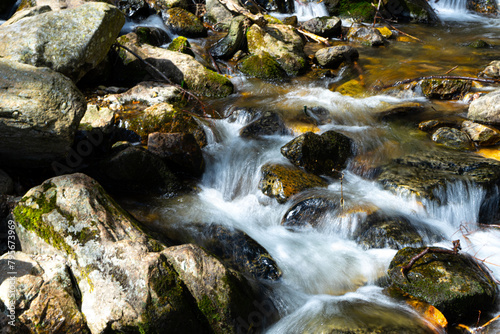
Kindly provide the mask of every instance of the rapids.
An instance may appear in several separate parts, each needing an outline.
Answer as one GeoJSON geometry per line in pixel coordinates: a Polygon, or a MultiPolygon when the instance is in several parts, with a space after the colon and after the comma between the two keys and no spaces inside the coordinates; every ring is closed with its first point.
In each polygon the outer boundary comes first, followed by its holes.
{"type": "MultiPolygon", "coordinates": [[[[348,238],[361,217],[353,215],[322,222],[322,228],[300,232],[291,232],[279,224],[290,204],[280,204],[262,194],[258,187],[261,166],[268,162],[288,163],[279,149],[294,136],[268,136],[255,141],[239,137],[239,130],[253,118],[242,110],[252,108],[256,110],[273,109],[293,119],[306,107],[321,107],[327,110],[331,122],[318,128],[322,132],[332,129],[344,133],[355,140],[358,155],[388,143],[397,143],[398,149],[380,152],[376,159],[389,159],[401,153],[430,148],[433,144],[419,133],[416,125],[419,121],[439,114],[464,115],[468,105],[461,101],[448,102],[430,101],[416,93],[396,96],[373,94],[352,98],[329,89],[358,76],[352,69],[344,68],[333,78],[316,79],[307,77],[296,78],[287,83],[278,85],[236,75],[232,79],[237,91],[229,98],[209,102],[218,110],[227,114],[235,112],[230,119],[214,121],[206,126],[209,142],[204,151],[206,170],[198,185],[199,193],[180,197],[157,199],[147,209],[154,218],[149,222],[157,228],[182,230],[184,223],[216,223],[237,228],[247,233],[266,249],[276,261],[283,273],[282,279],[269,285],[269,299],[279,310],[279,319],[272,324],[265,324],[258,318],[249,320],[255,329],[270,333],[315,333],[328,332],[329,320],[351,316],[356,305],[362,305],[363,315],[352,316],[359,322],[369,321],[376,314],[381,320],[391,318],[400,321],[427,321],[405,304],[386,296],[376,283],[385,273],[396,251],[391,249],[364,249],[348,238]],[[402,102],[421,102],[427,107],[421,115],[397,122],[379,121],[374,114],[388,105],[402,102]]],[[[400,29],[425,41],[420,43],[414,41],[394,42],[387,46],[378,48],[359,46],[360,63],[367,88],[378,82],[389,83],[406,78],[443,73],[457,65],[456,75],[475,75],[499,55],[500,19],[486,18],[467,12],[462,0],[431,0],[432,5],[442,20],[438,26],[412,25],[396,25],[400,29]],[[480,38],[491,44],[493,48],[480,50],[464,47],[463,43],[480,38]]],[[[478,225],[480,203],[485,197],[485,190],[472,182],[462,181],[451,183],[436,193],[436,201],[422,201],[410,196],[391,193],[354,170],[351,163],[344,172],[343,180],[331,179],[326,192],[338,194],[360,203],[373,204],[384,210],[407,216],[420,230],[432,230],[442,238],[439,243],[427,238],[426,243],[451,248],[451,240],[460,239],[463,251],[485,261],[495,278],[500,281],[500,230],[479,230],[478,225]]],[[[300,21],[316,16],[327,15],[322,3],[299,3],[295,8],[300,21]]],[[[311,43],[307,48],[311,54],[321,46],[311,43]]]]}

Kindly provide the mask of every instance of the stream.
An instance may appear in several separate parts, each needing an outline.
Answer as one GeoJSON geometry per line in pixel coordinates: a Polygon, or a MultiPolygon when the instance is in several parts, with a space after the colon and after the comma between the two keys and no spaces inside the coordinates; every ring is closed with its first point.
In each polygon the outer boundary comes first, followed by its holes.
{"type": "MultiPolygon", "coordinates": [[[[296,135],[268,136],[257,140],[241,138],[238,131],[254,118],[244,110],[276,110],[289,121],[298,117],[304,108],[321,107],[328,112],[329,123],[319,126],[319,132],[334,130],[345,134],[355,141],[357,157],[372,151],[378,152],[364,158],[385,162],[404,153],[432,150],[433,144],[429,137],[418,130],[418,122],[440,115],[466,115],[468,103],[461,101],[431,101],[416,92],[392,96],[373,93],[354,98],[330,90],[360,74],[348,68],[342,68],[335,77],[325,78],[297,77],[285,83],[275,84],[234,74],[232,78],[236,92],[227,98],[208,102],[223,114],[235,113],[229,119],[213,121],[206,129],[209,144],[204,148],[206,171],[197,185],[198,193],[170,198],[166,195],[140,208],[148,223],[158,229],[183,231],[191,223],[204,224],[217,223],[244,231],[268,251],[284,274],[280,280],[270,283],[268,298],[278,309],[279,317],[274,323],[263,323],[259,317],[244,320],[252,322],[253,328],[268,333],[330,333],[330,323],[349,320],[349,324],[356,323],[390,322],[395,324],[418,323],[427,321],[405,303],[387,296],[377,282],[383,277],[396,250],[390,249],[364,249],[349,237],[361,217],[355,214],[325,220],[320,223],[321,228],[293,232],[280,225],[281,219],[293,203],[281,204],[263,194],[258,188],[261,166],[268,162],[291,164],[280,154],[280,148],[296,135]],[[425,106],[425,112],[392,122],[379,120],[374,115],[388,104],[419,102],[425,106]],[[394,149],[376,150],[389,142],[394,149]]],[[[389,84],[406,78],[442,74],[456,66],[453,75],[476,76],[491,60],[499,59],[500,18],[487,18],[467,12],[463,0],[442,0],[432,4],[442,20],[441,24],[433,26],[412,24],[394,25],[399,29],[424,41],[393,42],[380,48],[356,45],[360,53],[359,64],[362,69],[366,88],[378,83],[389,84]],[[463,44],[481,39],[495,47],[475,50],[463,44]]],[[[324,192],[335,194],[354,202],[378,206],[381,210],[402,215],[423,230],[431,230],[442,238],[439,242],[428,237],[426,244],[452,248],[451,240],[460,239],[464,251],[484,261],[496,279],[500,281],[500,230],[479,230],[479,206],[486,195],[481,187],[471,182],[457,180],[438,192],[434,201],[423,201],[407,195],[390,192],[364,175],[354,160],[343,172],[343,179],[329,179],[329,186],[324,192]]],[[[296,12],[300,22],[323,13],[322,4],[300,4],[296,12]]],[[[311,54],[322,46],[309,42],[305,51],[311,54]]],[[[304,191],[304,196],[317,190],[304,191]]]]}

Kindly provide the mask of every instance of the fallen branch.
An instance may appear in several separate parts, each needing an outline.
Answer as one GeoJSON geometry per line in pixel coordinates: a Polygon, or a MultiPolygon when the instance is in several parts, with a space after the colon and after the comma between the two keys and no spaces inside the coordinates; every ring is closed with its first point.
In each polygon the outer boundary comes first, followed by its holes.
{"type": "Polygon", "coordinates": [[[499,319],[500,319],[500,315],[497,315],[497,316],[493,318],[483,325],[478,327],[472,328],[462,324],[460,324],[456,327],[461,328],[467,330],[468,332],[473,334],[476,333],[483,333],[483,332],[486,328],[489,325],[493,322],[499,319]]]}
{"type": "Polygon", "coordinates": [[[475,81],[479,82],[490,83],[500,83],[500,79],[485,79],[474,77],[454,76],[440,75],[437,75],[433,76],[427,76],[409,79],[401,80],[403,81],[398,81],[390,85],[387,85],[379,87],[375,87],[373,88],[380,89],[385,89],[393,87],[400,85],[409,83],[422,80],[437,79],[463,80],[475,81]]]}
{"type": "Polygon", "coordinates": [[[446,72],[445,71],[445,75],[449,74],[450,73],[459,67],[458,66],[457,64],[456,66],[455,66],[446,72]]]}
{"type": "Polygon", "coordinates": [[[406,277],[406,273],[411,269],[417,260],[418,260],[428,253],[441,253],[448,254],[457,255],[460,249],[461,249],[459,240],[455,240],[451,242],[453,243],[453,248],[452,250],[444,249],[436,248],[438,249],[426,247],[423,251],[413,257],[407,265],[401,267],[401,271],[404,277],[406,277]]]}
{"type": "MultiPolygon", "coordinates": [[[[123,49],[130,53],[144,64],[153,70],[154,73],[158,76],[164,81],[182,91],[182,93],[187,95],[188,99],[193,98],[199,105],[204,115],[200,115],[186,110],[182,110],[182,111],[195,117],[199,117],[209,119],[213,119],[215,118],[208,115],[206,111],[206,105],[200,100],[198,96],[182,87],[183,86],[172,82],[168,77],[154,66],[129,48],[119,43],[115,42],[114,45],[115,46],[123,49]]],[[[214,119],[223,119],[230,117],[231,113],[225,117],[218,115],[220,116],[214,119]]]]}
{"type": "Polygon", "coordinates": [[[260,25],[265,25],[267,22],[262,14],[255,15],[235,1],[227,0],[219,0],[219,2],[225,6],[229,11],[237,13],[243,15],[247,17],[257,24],[260,25]]]}
{"type": "Polygon", "coordinates": [[[308,32],[298,28],[296,28],[297,31],[305,36],[306,36],[314,40],[319,43],[322,43],[328,46],[332,46],[329,43],[327,38],[324,38],[315,34],[308,32]]]}
{"type": "Polygon", "coordinates": [[[396,28],[391,24],[389,20],[386,19],[380,15],[379,15],[374,18],[379,18],[383,20],[385,22],[394,30],[406,36],[416,40],[422,43],[424,43],[425,42],[416,37],[406,33],[396,28]]]}

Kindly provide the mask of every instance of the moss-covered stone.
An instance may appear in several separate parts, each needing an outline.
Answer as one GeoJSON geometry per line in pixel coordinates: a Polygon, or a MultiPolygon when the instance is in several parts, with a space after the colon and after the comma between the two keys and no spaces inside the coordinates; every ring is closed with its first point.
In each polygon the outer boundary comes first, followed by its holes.
{"type": "Polygon", "coordinates": [[[273,198],[276,198],[279,203],[284,203],[292,196],[306,189],[317,187],[327,187],[327,182],[315,175],[307,173],[297,167],[275,164],[266,164],[261,169],[261,179],[259,183],[259,189],[266,195],[273,198]]]}
{"type": "Polygon", "coordinates": [[[178,36],[171,42],[167,49],[171,51],[174,51],[183,53],[194,57],[195,56],[193,50],[192,52],[191,46],[189,42],[186,37],[180,36],[178,36]]]}
{"type": "Polygon", "coordinates": [[[447,79],[428,79],[426,80],[419,81],[416,85],[420,86],[424,95],[429,98],[440,99],[458,99],[464,96],[471,88],[471,80],[447,79]]]}
{"type": "Polygon", "coordinates": [[[433,133],[432,137],[431,137],[434,142],[441,144],[453,149],[464,150],[473,150],[475,147],[472,141],[467,133],[458,129],[447,127],[441,127],[433,133]]]}
{"type": "Polygon", "coordinates": [[[351,18],[365,22],[372,21],[375,13],[375,10],[370,1],[356,0],[357,1],[341,0],[338,5],[337,10],[336,8],[335,13],[342,17],[351,18]]]}
{"type": "Polygon", "coordinates": [[[187,37],[207,37],[207,29],[203,25],[201,21],[193,14],[184,9],[178,7],[174,7],[167,11],[168,19],[166,23],[172,30],[175,33],[187,37]]]}
{"type": "Polygon", "coordinates": [[[248,76],[262,79],[267,80],[281,80],[287,77],[286,72],[283,70],[278,62],[266,52],[263,52],[259,54],[253,54],[249,56],[244,58],[239,64],[239,68],[242,72],[248,76]]]}
{"type": "MultiPolygon", "coordinates": [[[[393,287],[400,289],[411,296],[424,301],[434,306],[441,311],[450,322],[463,321],[477,318],[478,311],[486,312],[493,306],[497,290],[496,284],[486,269],[471,257],[463,254],[436,253],[431,251],[416,261],[412,267],[404,275],[400,268],[406,264],[415,256],[425,249],[408,247],[399,251],[393,259],[389,267],[388,273],[393,287]]],[[[439,251],[444,249],[431,247],[431,250],[439,251]]]]}

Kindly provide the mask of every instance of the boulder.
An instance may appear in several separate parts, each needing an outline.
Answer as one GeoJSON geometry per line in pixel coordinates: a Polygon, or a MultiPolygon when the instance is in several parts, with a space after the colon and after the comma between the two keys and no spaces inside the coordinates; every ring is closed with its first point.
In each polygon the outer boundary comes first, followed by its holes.
{"type": "Polygon", "coordinates": [[[200,147],[196,141],[195,137],[190,133],[160,133],[157,132],[149,134],[147,146],[148,150],[161,158],[171,170],[177,173],[198,177],[202,175],[205,165],[202,152],[200,147]]]}
{"type": "Polygon", "coordinates": [[[2,103],[0,107],[0,155],[2,159],[2,165],[29,165],[33,163],[40,167],[45,166],[58,159],[63,158],[69,153],[78,125],[86,110],[86,102],[84,97],[71,80],[59,73],[47,68],[39,68],[0,58],[0,88],[0,99],[2,103]]]}
{"type": "Polygon", "coordinates": [[[420,130],[430,133],[434,132],[438,129],[442,127],[450,127],[457,128],[461,127],[461,125],[466,119],[459,117],[451,116],[453,117],[444,117],[420,122],[418,126],[420,130]]]}
{"type": "Polygon", "coordinates": [[[244,46],[245,40],[245,29],[248,24],[246,17],[241,15],[236,17],[232,19],[227,35],[221,39],[211,46],[209,51],[212,56],[218,58],[225,58],[223,59],[231,58],[234,54],[237,51],[244,46]]]}
{"type": "Polygon", "coordinates": [[[473,142],[480,146],[489,146],[494,145],[500,142],[500,131],[494,127],[481,124],[470,121],[464,121],[462,124],[462,131],[466,132],[469,136],[473,142]]]}
{"type": "Polygon", "coordinates": [[[325,17],[316,17],[306,21],[302,23],[302,28],[314,34],[324,37],[336,37],[340,36],[341,32],[341,21],[339,18],[332,16],[334,17],[323,16],[325,17]]]}
{"type": "Polygon", "coordinates": [[[145,109],[142,115],[138,116],[127,121],[126,128],[137,133],[142,137],[143,141],[147,140],[149,134],[154,132],[171,133],[189,133],[194,136],[199,146],[202,147],[206,146],[207,142],[207,138],[202,126],[196,121],[194,117],[175,108],[170,103],[160,103],[145,109]]]}
{"type": "Polygon", "coordinates": [[[201,21],[193,14],[184,9],[177,7],[169,9],[166,13],[166,19],[165,23],[170,29],[173,33],[186,37],[192,37],[190,38],[201,37],[207,37],[207,29],[203,25],[201,21]]]}
{"type": "Polygon", "coordinates": [[[190,2],[186,0],[145,0],[149,7],[156,11],[156,12],[164,14],[166,11],[172,8],[176,7],[181,8],[187,10],[189,9],[190,2]]]}
{"type": "Polygon", "coordinates": [[[281,222],[282,225],[291,230],[298,231],[306,230],[312,228],[316,228],[324,223],[324,219],[335,217],[338,215],[338,210],[341,205],[341,200],[340,195],[329,193],[319,193],[296,198],[293,202],[291,206],[283,216],[281,222]]]}
{"type": "Polygon", "coordinates": [[[500,89],[499,89],[478,98],[470,103],[468,111],[467,118],[473,121],[494,124],[500,124],[500,89]]]}
{"type": "Polygon", "coordinates": [[[472,150],[476,147],[467,133],[458,129],[447,127],[441,127],[434,132],[431,137],[434,142],[438,143],[453,149],[462,150],[472,150]]]}
{"type": "Polygon", "coordinates": [[[159,252],[164,247],[149,236],[132,217],[116,204],[96,181],[83,174],[74,174],[52,178],[27,192],[13,211],[19,240],[24,251],[30,255],[60,256],[67,262],[81,293],[81,309],[91,333],[103,333],[111,331],[122,331],[140,332],[146,329],[157,332],[205,332],[201,316],[187,289],[165,256],[159,252]]]}
{"type": "Polygon", "coordinates": [[[133,29],[133,31],[138,37],[138,38],[141,43],[146,43],[151,45],[160,47],[172,41],[166,30],[156,27],[138,26],[133,29]]]}
{"type": "Polygon", "coordinates": [[[182,36],[177,36],[169,45],[167,49],[171,51],[181,52],[182,53],[195,57],[195,55],[187,38],[182,36]]]}
{"type": "Polygon", "coordinates": [[[460,253],[456,254],[442,253],[443,248],[430,247],[431,252],[418,259],[404,275],[401,268],[408,264],[413,257],[422,252],[425,248],[414,248],[408,247],[399,251],[391,262],[388,272],[392,287],[398,289],[411,296],[428,303],[439,309],[450,323],[477,319],[479,312],[486,312],[493,307],[497,291],[497,285],[487,269],[480,263],[476,261],[469,255],[460,253]]]}
{"type": "Polygon", "coordinates": [[[274,306],[267,300],[267,314],[262,314],[261,309],[257,307],[261,303],[258,296],[245,278],[236,272],[227,268],[215,257],[211,255],[201,248],[192,243],[168,248],[163,252],[172,263],[194,298],[199,309],[208,321],[214,333],[245,333],[253,331],[259,331],[266,327],[266,320],[273,312],[274,306]],[[256,328],[247,328],[245,321],[255,314],[259,316],[260,321],[256,328]]]}
{"type": "Polygon", "coordinates": [[[304,43],[301,37],[291,26],[279,24],[270,24],[263,28],[254,23],[247,31],[246,35],[248,43],[248,49],[250,53],[258,54],[264,51],[269,53],[278,62],[288,75],[294,76],[302,72],[306,66],[305,55],[303,50],[304,43]]]}
{"type": "Polygon", "coordinates": [[[118,94],[107,95],[104,100],[106,102],[111,102],[113,108],[119,109],[121,107],[127,104],[141,102],[149,106],[161,103],[172,103],[180,100],[181,92],[179,88],[170,84],[159,82],[147,81],[145,82],[141,82],[125,92],[118,94]]]}
{"type": "Polygon", "coordinates": [[[67,76],[77,83],[87,72],[98,65],[105,57],[111,46],[115,41],[125,21],[123,14],[115,7],[104,3],[93,2],[71,9],[54,12],[49,12],[26,18],[10,25],[0,27],[0,57],[40,67],[48,67],[67,76]]]}
{"type": "Polygon", "coordinates": [[[90,334],[85,318],[79,308],[81,297],[78,286],[75,286],[71,270],[61,259],[52,259],[39,262],[24,253],[16,252],[13,254],[0,257],[0,267],[3,271],[0,275],[0,297],[6,304],[9,300],[8,291],[10,285],[14,284],[15,294],[15,300],[10,300],[16,307],[16,325],[21,332],[25,331],[31,333],[83,333],[90,334]],[[7,264],[15,260],[17,274],[15,282],[10,281],[6,275],[9,271],[7,264]]]}
{"type": "Polygon", "coordinates": [[[10,176],[7,173],[0,169],[0,196],[3,195],[8,194],[12,194],[14,190],[14,183],[10,176]]]}
{"type": "Polygon", "coordinates": [[[222,26],[228,28],[232,20],[235,15],[225,6],[218,0],[206,0],[206,13],[204,17],[204,21],[209,23],[215,26],[222,26]]]}
{"type": "Polygon", "coordinates": [[[267,52],[264,51],[258,54],[253,54],[246,57],[241,60],[238,65],[238,69],[243,73],[249,77],[253,77],[269,81],[280,81],[284,80],[287,76],[286,72],[281,66],[279,62],[267,52]]]}
{"type": "Polygon", "coordinates": [[[255,120],[251,122],[245,126],[240,130],[240,136],[244,138],[254,139],[261,136],[270,135],[283,135],[289,133],[280,115],[276,112],[266,111],[255,120]]]}
{"type": "Polygon", "coordinates": [[[379,46],[384,44],[384,38],[380,32],[375,28],[363,26],[356,26],[350,28],[347,35],[347,39],[350,41],[357,42],[373,46],[379,46]]]}
{"type": "Polygon", "coordinates": [[[497,2],[494,0],[467,0],[466,2],[466,6],[467,10],[481,14],[486,14],[495,15],[499,14],[499,10],[497,2]]]}
{"type": "Polygon", "coordinates": [[[424,0],[382,0],[381,14],[387,18],[392,18],[398,21],[403,22],[433,23],[436,23],[440,21],[436,13],[428,2],[424,0]]]}
{"type": "Polygon", "coordinates": [[[491,63],[481,72],[480,72],[478,76],[491,78],[498,79],[500,78],[500,60],[496,60],[496,61],[489,62],[491,63]]]}
{"type": "Polygon", "coordinates": [[[409,85],[413,89],[418,86],[422,91],[423,95],[431,99],[440,99],[442,100],[459,99],[469,92],[471,88],[471,81],[467,80],[451,79],[425,79],[409,85]]]}
{"type": "Polygon", "coordinates": [[[303,134],[295,138],[281,148],[281,152],[294,166],[303,167],[308,173],[336,176],[343,169],[347,166],[347,160],[353,156],[353,141],[348,137],[340,133],[333,131],[328,131],[320,135],[309,132],[303,134]]]}
{"type": "Polygon", "coordinates": [[[51,7],[47,5],[40,5],[42,6],[38,6],[18,11],[10,18],[4,23],[3,22],[2,26],[6,27],[5,26],[13,24],[24,18],[35,16],[41,14],[52,11],[51,7]]]}
{"type": "MultiPolygon", "coordinates": [[[[119,38],[119,42],[127,47],[144,59],[146,59],[173,82],[197,93],[209,97],[223,97],[227,96],[233,92],[233,86],[230,80],[222,75],[208,69],[192,57],[183,53],[171,51],[161,48],[139,43],[137,37],[134,33],[130,33],[119,38]]],[[[125,66],[124,71],[132,75],[136,72],[138,68],[143,68],[142,63],[136,58],[124,51],[120,51],[120,56],[125,66]]],[[[158,73],[152,73],[154,77],[158,73]]],[[[149,67],[145,70],[151,70],[149,67]]]]}
{"type": "Polygon", "coordinates": [[[344,45],[340,46],[335,46],[331,47],[323,48],[319,50],[315,53],[315,59],[321,66],[334,69],[338,68],[343,62],[351,63],[359,58],[359,53],[356,49],[348,45],[344,45]]]}
{"type": "Polygon", "coordinates": [[[178,179],[163,161],[160,157],[139,146],[121,145],[113,150],[108,158],[91,167],[88,172],[109,189],[116,193],[122,193],[129,194],[138,193],[159,195],[167,192],[174,193],[181,189],[181,186],[178,179]]]}
{"type": "Polygon", "coordinates": [[[259,184],[259,188],[265,195],[276,199],[279,203],[283,204],[292,196],[306,189],[318,187],[327,187],[328,183],[316,175],[309,174],[296,167],[286,165],[274,164],[269,163],[261,167],[261,178],[259,184]]]}
{"type": "Polygon", "coordinates": [[[101,129],[103,133],[107,133],[111,132],[113,127],[115,123],[115,113],[111,110],[109,108],[103,107],[102,108],[97,105],[93,104],[88,104],[85,114],[80,123],[80,129],[101,129]]]}

